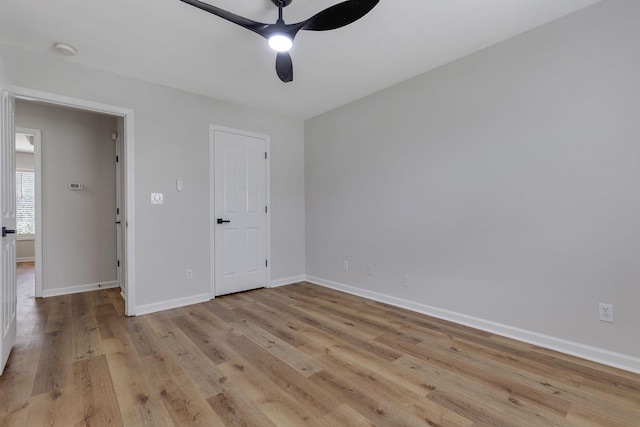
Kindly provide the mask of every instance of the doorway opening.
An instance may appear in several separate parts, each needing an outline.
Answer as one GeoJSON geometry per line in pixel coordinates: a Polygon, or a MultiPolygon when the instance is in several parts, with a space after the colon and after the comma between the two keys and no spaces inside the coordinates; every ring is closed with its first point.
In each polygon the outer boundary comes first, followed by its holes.
{"type": "Polygon", "coordinates": [[[36,298],[43,296],[42,287],[42,235],[41,231],[42,223],[41,138],[41,129],[15,127],[16,134],[15,138],[16,146],[16,208],[17,220],[16,229],[17,233],[16,250],[17,263],[23,265],[20,269],[22,281],[19,285],[21,294],[29,287],[28,292],[32,292],[36,298]]]}
{"type": "MultiPolygon", "coordinates": [[[[107,285],[113,287],[120,286],[125,305],[125,314],[129,316],[135,315],[135,306],[134,239],[133,166],[133,111],[118,107],[17,87],[15,93],[17,100],[51,107],[88,113],[94,113],[113,118],[115,125],[108,135],[114,153],[112,167],[114,180],[113,187],[114,195],[117,189],[119,203],[109,213],[112,227],[115,223],[116,230],[118,250],[114,250],[113,262],[118,277],[107,285]],[[120,163],[116,168],[116,159],[120,163]]],[[[43,229],[41,216],[40,227],[36,227],[36,242],[40,247],[40,257],[37,249],[34,256],[36,272],[36,282],[41,281],[36,287],[38,296],[47,296],[48,292],[52,295],[46,284],[46,272],[42,270],[42,257],[44,238],[39,232],[43,229]]],[[[64,181],[64,194],[68,195],[74,192],[79,198],[90,193],[82,182],[76,182],[72,177],[64,181]]],[[[86,290],[90,290],[101,283],[89,283],[86,290]]],[[[44,168],[49,160],[40,158],[40,168],[45,162],[44,168]]],[[[82,291],[81,286],[75,291],[82,291]]],[[[99,246],[100,241],[94,243],[99,246]]],[[[45,204],[47,196],[45,193],[45,204]]]]}

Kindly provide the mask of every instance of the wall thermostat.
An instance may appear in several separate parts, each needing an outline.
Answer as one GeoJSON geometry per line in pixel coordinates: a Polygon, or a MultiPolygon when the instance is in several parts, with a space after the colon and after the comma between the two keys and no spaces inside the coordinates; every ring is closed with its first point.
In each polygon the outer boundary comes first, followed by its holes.
{"type": "Polygon", "coordinates": [[[68,189],[76,191],[83,190],[84,186],[83,184],[77,183],[69,183],[68,185],[68,189]]]}

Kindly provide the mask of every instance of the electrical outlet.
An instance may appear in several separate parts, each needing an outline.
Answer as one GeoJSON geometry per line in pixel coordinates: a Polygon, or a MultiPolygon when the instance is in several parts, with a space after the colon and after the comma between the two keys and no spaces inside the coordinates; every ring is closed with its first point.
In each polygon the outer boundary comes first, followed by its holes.
{"type": "Polygon", "coordinates": [[[373,274],[373,266],[369,264],[368,266],[367,264],[367,273],[369,276],[373,276],[374,272],[373,274]]]}
{"type": "Polygon", "coordinates": [[[406,275],[403,275],[402,281],[403,287],[408,288],[410,287],[410,279],[409,275],[405,274],[406,275]]]}
{"type": "Polygon", "coordinates": [[[187,269],[186,272],[186,279],[189,280],[193,279],[193,269],[187,269]]]}
{"type": "Polygon", "coordinates": [[[613,323],[614,321],[614,312],[613,305],[609,304],[608,304],[599,303],[599,320],[601,321],[613,323]]]}
{"type": "Polygon", "coordinates": [[[344,260],[343,263],[343,268],[345,271],[349,270],[349,264],[348,260],[344,260]]]}

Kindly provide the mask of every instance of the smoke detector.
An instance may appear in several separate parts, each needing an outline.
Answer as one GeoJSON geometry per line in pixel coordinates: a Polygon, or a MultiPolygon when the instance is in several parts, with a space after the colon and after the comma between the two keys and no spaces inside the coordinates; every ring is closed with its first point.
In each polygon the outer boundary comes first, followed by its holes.
{"type": "Polygon", "coordinates": [[[54,43],[53,48],[56,52],[66,56],[73,56],[76,54],[76,50],[73,46],[63,43],[54,43]]]}

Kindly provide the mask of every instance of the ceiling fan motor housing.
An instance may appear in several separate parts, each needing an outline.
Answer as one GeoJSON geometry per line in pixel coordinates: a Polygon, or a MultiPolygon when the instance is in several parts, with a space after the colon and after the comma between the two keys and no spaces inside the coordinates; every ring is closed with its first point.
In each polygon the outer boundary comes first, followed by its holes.
{"type": "Polygon", "coordinates": [[[277,7],[285,7],[291,4],[292,0],[271,0],[273,4],[277,7]]]}

